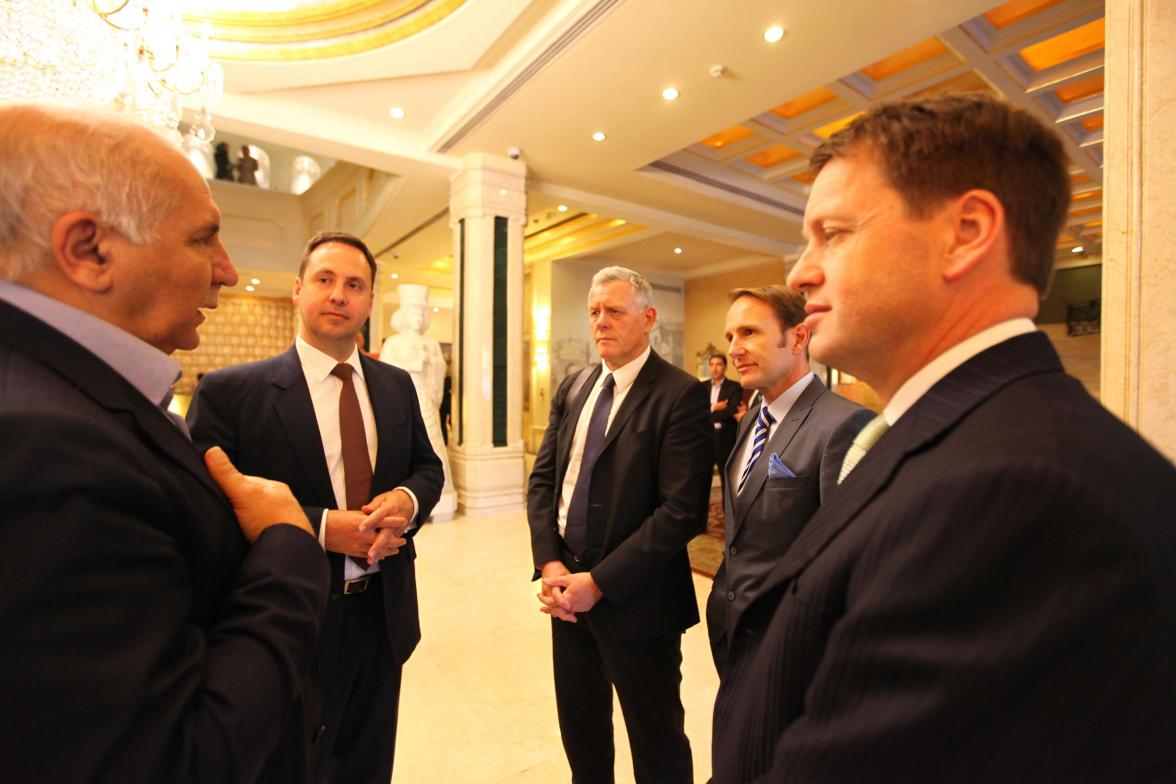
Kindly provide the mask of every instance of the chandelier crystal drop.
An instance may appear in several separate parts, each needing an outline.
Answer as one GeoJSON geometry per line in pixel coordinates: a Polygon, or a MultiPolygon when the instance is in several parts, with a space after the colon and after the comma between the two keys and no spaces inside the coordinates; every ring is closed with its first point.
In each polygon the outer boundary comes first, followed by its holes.
{"type": "Polygon", "coordinates": [[[0,103],[35,101],[112,108],[127,112],[177,145],[182,140],[178,129],[185,104],[195,111],[188,132],[197,142],[210,143],[214,135],[209,109],[221,100],[223,88],[223,70],[209,55],[208,26],[197,35],[187,34],[177,5],[170,0],[3,0],[0,4],[0,103]]]}

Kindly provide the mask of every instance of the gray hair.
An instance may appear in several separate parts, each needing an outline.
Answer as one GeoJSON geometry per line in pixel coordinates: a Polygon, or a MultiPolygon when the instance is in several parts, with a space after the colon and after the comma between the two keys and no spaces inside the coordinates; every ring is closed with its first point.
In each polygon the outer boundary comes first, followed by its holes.
{"type": "Polygon", "coordinates": [[[653,301],[653,290],[651,284],[643,275],[625,267],[617,266],[610,266],[601,269],[592,277],[591,288],[595,288],[606,283],[617,281],[628,283],[632,287],[641,309],[652,307],[653,301]]]}
{"type": "Polygon", "coordinates": [[[180,205],[170,175],[142,148],[157,138],[143,127],[114,115],[27,104],[0,107],[0,279],[14,280],[42,268],[50,258],[50,228],[60,216],[75,210],[93,212],[102,223],[112,227],[133,243],[141,246],[156,240],[163,218],[180,205]]]}

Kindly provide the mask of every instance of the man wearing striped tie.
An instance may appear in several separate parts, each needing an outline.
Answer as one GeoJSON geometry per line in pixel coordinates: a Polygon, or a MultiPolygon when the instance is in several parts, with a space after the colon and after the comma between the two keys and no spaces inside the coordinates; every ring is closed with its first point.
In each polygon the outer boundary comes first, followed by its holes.
{"type": "Polygon", "coordinates": [[[1176,524],[1176,467],[1098,404],[1062,367],[1057,353],[1032,321],[1050,284],[1059,231],[1067,219],[1071,182],[1062,140],[1033,114],[981,93],[940,96],[875,106],[817,148],[810,162],[817,172],[803,218],[807,247],[789,274],[788,285],[805,293],[813,357],[869,382],[884,402],[883,414],[859,434],[836,493],[810,520],[736,627],[731,666],[717,697],[714,782],[1176,782],[1176,524]]]}
{"type": "Polygon", "coordinates": [[[739,426],[735,448],[725,468],[727,479],[724,500],[724,560],[714,579],[706,610],[708,630],[716,666],[722,679],[735,620],[761,592],[764,581],[818,507],[836,487],[843,459],[854,437],[873,413],[832,393],[809,369],[807,350],[810,334],[805,324],[804,297],[780,285],[741,289],[731,291],[725,330],[730,355],[743,387],[758,393],[739,426]]]}

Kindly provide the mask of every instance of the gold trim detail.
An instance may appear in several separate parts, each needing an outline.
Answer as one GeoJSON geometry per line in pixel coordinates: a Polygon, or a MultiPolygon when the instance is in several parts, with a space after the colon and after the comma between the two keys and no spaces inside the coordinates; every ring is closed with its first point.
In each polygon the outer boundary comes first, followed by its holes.
{"type": "Polygon", "coordinates": [[[284,62],[315,60],[358,54],[380,48],[415,35],[439,23],[464,5],[468,0],[361,0],[354,2],[341,1],[302,12],[271,14],[252,12],[230,12],[210,14],[185,14],[185,21],[197,23],[210,22],[212,26],[210,43],[213,56],[223,60],[259,62],[284,62]]]}

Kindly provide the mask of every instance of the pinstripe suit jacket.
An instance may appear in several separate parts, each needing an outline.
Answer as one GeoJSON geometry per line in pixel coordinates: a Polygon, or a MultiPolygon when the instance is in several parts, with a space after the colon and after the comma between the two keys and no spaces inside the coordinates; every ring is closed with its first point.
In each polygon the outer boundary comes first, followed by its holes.
{"type": "Polygon", "coordinates": [[[805,528],[768,580],[765,594],[737,619],[729,676],[721,686],[716,705],[713,758],[716,784],[750,781],[849,782],[1109,782],[1176,781],[1176,469],[1068,378],[1043,334],[1012,338],[974,357],[939,382],[895,424],[805,528]]]}

